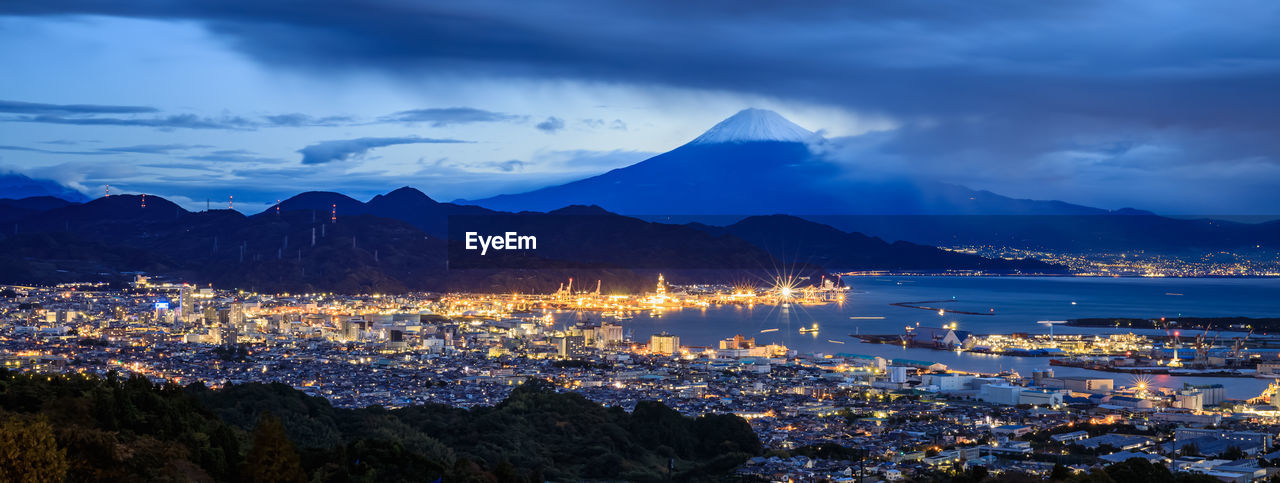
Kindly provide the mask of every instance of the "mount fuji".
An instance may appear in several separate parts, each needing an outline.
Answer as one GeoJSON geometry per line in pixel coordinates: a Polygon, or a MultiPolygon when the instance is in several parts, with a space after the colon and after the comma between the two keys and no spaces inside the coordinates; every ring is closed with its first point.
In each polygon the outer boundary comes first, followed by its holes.
{"type": "Polygon", "coordinates": [[[748,108],[722,121],[691,142],[690,144],[726,144],[767,141],[786,142],[805,142],[821,139],[818,135],[788,120],[775,112],[761,109],[748,108]]]}
{"type": "Polygon", "coordinates": [[[531,210],[546,211],[573,204],[594,204],[614,212],[631,215],[749,215],[766,214],[819,215],[1102,214],[1108,211],[1060,202],[1015,199],[952,184],[901,177],[860,175],[810,149],[823,141],[822,137],[769,110],[745,109],[719,123],[687,144],[639,163],[585,179],[519,194],[505,195],[469,202],[486,208],[511,211],[531,210]]]}
{"type": "Polygon", "coordinates": [[[509,211],[547,211],[574,204],[594,204],[615,213],[666,223],[681,221],[726,226],[752,215],[788,214],[851,232],[935,246],[971,245],[975,244],[1061,250],[1140,249],[1180,255],[1192,250],[1252,249],[1280,244],[1280,221],[1247,225],[1223,220],[1167,218],[1136,209],[1106,210],[1056,201],[1017,199],[944,182],[859,172],[821,154],[822,137],[771,111],[749,108],[730,117],[688,143],[638,163],[589,178],[519,194],[505,195],[469,202],[486,208],[509,211]]]}

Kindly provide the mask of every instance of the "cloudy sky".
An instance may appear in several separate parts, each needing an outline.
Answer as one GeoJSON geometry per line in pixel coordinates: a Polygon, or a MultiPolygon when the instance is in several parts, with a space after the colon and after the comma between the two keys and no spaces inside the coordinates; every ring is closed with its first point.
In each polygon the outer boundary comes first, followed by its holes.
{"type": "Polygon", "coordinates": [[[1018,197],[1057,199],[1107,208],[1133,206],[1173,214],[1276,214],[1280,208],[1280,6],[1276,2],[1076,1],[996,1],[956,4],[906,0],[880,2],[608,1],[333,1],[281,2],[210,0],[116,2],[19,0],[0,3],[0,170],[57,180],[97,197],[108,183],[114,192],[143,192],[164,196],[194,208],[232,196],[249,211],[302,190],[338,190],[362,199],[409,184],[442,201],[516,192],[603,172],[678,146],[743,107],[770,108],[831,140],[825,149],[852,170],[906,172],[1018,197]]]}

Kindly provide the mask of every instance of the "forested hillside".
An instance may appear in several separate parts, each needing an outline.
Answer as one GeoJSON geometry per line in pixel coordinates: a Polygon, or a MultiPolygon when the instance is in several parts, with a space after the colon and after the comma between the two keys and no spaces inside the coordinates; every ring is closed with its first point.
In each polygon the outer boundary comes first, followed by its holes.
{"type": "Polygon", "coordinates": [[[200,386],[156,385],[141,377],[18,374],[0,370],[0,481],[330,481],[334,482],[459,481],[492,482],[604,480],[656,481],[671,478],[691,481],[720,479],[748,457],[761,453],[761,444],[745,420],[729,414],[688,418],[659,403],[641,402],[633,412],[604,407],[573,393],[559,393],[546,381],[530,380],[497,405],[467,410],[444,406],[420,406],[391,410],[381,408],[341,409],[282,384],[248,384],[213,390],[200,386]]]}

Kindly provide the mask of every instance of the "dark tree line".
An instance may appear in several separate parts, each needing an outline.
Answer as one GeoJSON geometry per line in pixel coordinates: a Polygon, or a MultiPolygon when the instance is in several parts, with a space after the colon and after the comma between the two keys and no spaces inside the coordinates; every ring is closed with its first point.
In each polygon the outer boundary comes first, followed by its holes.
{"type": "Polygon", "coordinates": [[[594,480],[662,481],[669,478],[684,481],[717,480],[763,449],[747,422],[734,415],[685,416],[657,402],[641,402],[632,413],[602,406],[573,393],[559,393],[546,381],[530,380],[498,405],[467,410],[441,405],[416,406],[393,410],[378,407],[341,409],[282,384],[246,384],[212,390],[200,385],[157,385],[141,377],[18,374],[0,370],[0,469],[3,481],[331,481],[335,482],[456,481],[495,482],[594,480]],[[13,454],[22,465],[2,460],[13,454]]]}

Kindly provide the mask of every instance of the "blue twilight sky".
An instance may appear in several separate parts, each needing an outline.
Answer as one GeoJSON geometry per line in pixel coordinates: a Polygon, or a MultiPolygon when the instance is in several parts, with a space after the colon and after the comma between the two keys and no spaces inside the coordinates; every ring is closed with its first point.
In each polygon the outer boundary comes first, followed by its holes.
{"type": "Polygon", "coordinates": [[[600,173],[676,147],[743,107],[770,108],[831,140],[823,148],[851,170],[906,172],[1018,197],[1056,199],[1106,208],[1139,207],[1171,214],[1276,214],[1280,207],[1280,4],[1269,1],[1028,1],[946,2],[903,0],[872,2],[632,1],[337,1],[157,0],[126,2],[9,0],[0,8],[0,170],[53,179],[97,197],[108,183],[114,192],[147,192],[197,208],[232,195],[249,212],[305,189],[339,190],[362,199],[409,184],[442,201],[516,192],[600,173]]]}

